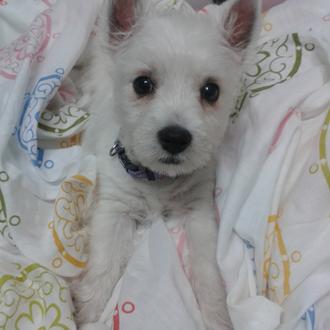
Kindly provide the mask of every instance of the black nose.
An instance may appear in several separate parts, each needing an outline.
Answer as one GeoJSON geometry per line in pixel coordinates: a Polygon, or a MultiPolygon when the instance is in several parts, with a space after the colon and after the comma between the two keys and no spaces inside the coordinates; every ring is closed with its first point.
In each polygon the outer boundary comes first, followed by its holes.
{"type": "Polygon", "coordinates": [[[172,126],[168,126],[164,128],[158,132],[158,139],[163,149],[172,154],[176,154],[180,153],[186,149],[191,143],[192,139],[192,135],[188,130],[184,128],[179,126],[174,125],[172,126]]]}

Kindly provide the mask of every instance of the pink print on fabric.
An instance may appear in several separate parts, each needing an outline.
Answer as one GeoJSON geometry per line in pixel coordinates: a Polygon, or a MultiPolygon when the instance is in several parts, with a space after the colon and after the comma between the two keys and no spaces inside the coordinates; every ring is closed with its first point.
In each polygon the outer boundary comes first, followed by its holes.
{"type": "Polygon", "coordinates": [[[8,4],[9,3],[5,0],[0,0],[0,6],[4,6],[8,4]]]}
{"type": "Polygon", "coordinates": [[[203,8],[198,11],[199,13],[208,14],[208,12],[207,8],[203,7],[205,8],[203,8]]]}
{"type": "Polygon", "coordinates": [[[326,14],[328,15],[324,15],[322,18],[323,21],[326,22],[330,22],[330,14],[326,14]]]}
{"type": "Polygon", "coordinates": [[[217,225],[220,225],[221,220],[220,211],[217,205],[215,205],[215,211],[216,221],[217,225]]]}
{"type": "Polygon", "coordinates": [[[58,0],[42,0],[42,2],[43,2],[49,7],[53,6],[57,1],[58,0]]]}
{"type": "Polygon", "coordinates": [[[179,258],[180,264],[188,280],[191,278],[191,269],[189,261],[189,254],[187,240],[186,232],[182,226],[178,225],[171,229],[170,232],[175,242],[176,246],[177,254],[179,258]]]}
{"type": "Polygon", "coordinates": [[[113,330],[120,330],[120,313],[129,314],[135,313],[134,312],[136,308],[134,303],[130,301],[125,301],[125,302],[120,305],[122,306],[117,305],[114,311],[113,318],[113,330]]]}
{"type": "Polygon", "coordinates": [[[48,10],[35,17],[37,18],[32,23],[28,31],[20,37],[9,46],[0,49],[0,76],[13,80],[15,79],[20,71],[22,64],[28,59],[30,63],[35,59],[42,59],[41,55],[48,45],[51,33],[51,18],[48,10]]]}
{"type": "Polygon", "coordinates": [[[114,312],[113,319],[113,330],[120,330],[120,321],[119,314],[118,305],[117,305],[114,312]]]}
{"type": "Polygon", "coordinates": [[[290,108],[288,112],[281,122],[277,129],[274,137],[269,150],[268,152],[269,154],[273,152],[277,145],[280,138],[287,123],[291,117],[295,112],[295,110],[294,108],[290,108]]]}

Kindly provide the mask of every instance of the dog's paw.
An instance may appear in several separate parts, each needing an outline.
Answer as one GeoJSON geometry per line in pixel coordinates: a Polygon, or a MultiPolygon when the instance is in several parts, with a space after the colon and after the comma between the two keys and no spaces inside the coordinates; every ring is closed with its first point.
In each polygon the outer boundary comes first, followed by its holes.
{"type": "Polygon", "coordinates": [[[225,288],[216,265],[210,263],[202,265],[197,271],[195,267],[195,275],[192,279],[192,284],[205,326],[205,330],[225,330],[232,329],[231,323],[227,308],[225,288]]]}
{"type": "Polygon", "coordinates": [[[93,285],[90,283],[85,283],[84,279],[77,279],[71,283],[70,288],[73,301],[75,309],[74,316],[79,329],[83,326],[82,325],[92,324],[91,322],[97,321],[100,313],[97,310],[97,305],[93,304],[93,300],[95,300],[95,296],[96,292],[93,289],[93,285]]]}
{"type": "Polygon", "coordinates": [[[203,320],[205,327],[206,330],[226,330],[233,329],[230,321],[227,314],[227,311],[224,312],[221,307],[221,305],[219,306],[212,306],[204,304],[200,304],[200,308],[203,320]]]}
{"type": "Polygon", "coordinates": [[[70,288],[73,299],[75,310],[74,317],[75,315],[75,320],[78,325],[82,324],[95,322],[98,321],[111,295],[112,289],[112,285],[110,285],[109,274],[100,275],[96,276],[96,274],[88,272],[81,278],[76,279],[75,281],[71,283],[70,288]]]}

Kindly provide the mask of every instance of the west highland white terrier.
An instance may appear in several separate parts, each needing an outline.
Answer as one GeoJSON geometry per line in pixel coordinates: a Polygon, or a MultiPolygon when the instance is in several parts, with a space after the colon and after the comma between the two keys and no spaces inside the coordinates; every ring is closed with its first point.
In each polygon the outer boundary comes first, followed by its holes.
{"type": "Polygon", "coordinates": [[[231,327],[226,305],[226,297],[216,259],[217,227],[213,194],[215,183],[215,163],[238,89],[239,79],[257,34],[260,5],[258,0],[233,0],[209,9],[207,13],[196,13],[187,5],[182,5],[185,10],[166,7],[155,0],[114,0],[106,3],[99,20],[97,36],[93,48],[93,57],[86,84],[93,93],[90,109],[94,117],[84,139],[85,149],[96,154],[98,163],[98,177],[94,203],[87,220],[87,230],[89,234],[89,260],[87,270],[73,286],[73,293],[77,310],[77,323],[82,324],[98,320],[134,249],[134,237],[137,227],[161,217],[164,221],[177,220],[184,228],[187,235],[192,271],[191,283],[207,330],[227,329],[231,327]]]}

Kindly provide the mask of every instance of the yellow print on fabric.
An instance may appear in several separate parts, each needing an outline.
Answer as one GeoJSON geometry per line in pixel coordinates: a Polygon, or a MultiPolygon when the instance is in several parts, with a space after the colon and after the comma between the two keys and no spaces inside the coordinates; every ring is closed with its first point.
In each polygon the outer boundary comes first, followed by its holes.
{"type": "Polygon", "coordinates": [[[85,176],[77,175],[66,180],[62,183],[58,197],[56,199],[54,209],[53,219],[49,224],[49,228],[51,231],[54,243],[59,254],[52,260],[52,266],[54,269],[58,269],[62,267],[64,263],[68,263],[73,266],[80,269],[84,268],[86,266],[87,256],[84,250],[85,236],[82,222],[82,218],[88,207],[88,198],[95,184],[85,176]]]}
{"type": "Polygon", "coordinates": [[[285,242],[279,221],[281,217],[279,214],[275,214],[268,217],[268,226],[264,250],[263,275],[263,289],[262,294],[280,305],[292,290],[290,282],[292,273],[291,269],[292,263],[297,263],[301,261],[302,256],[300,251],[296,250],[291,253],[290,254],[285,242]]]}

